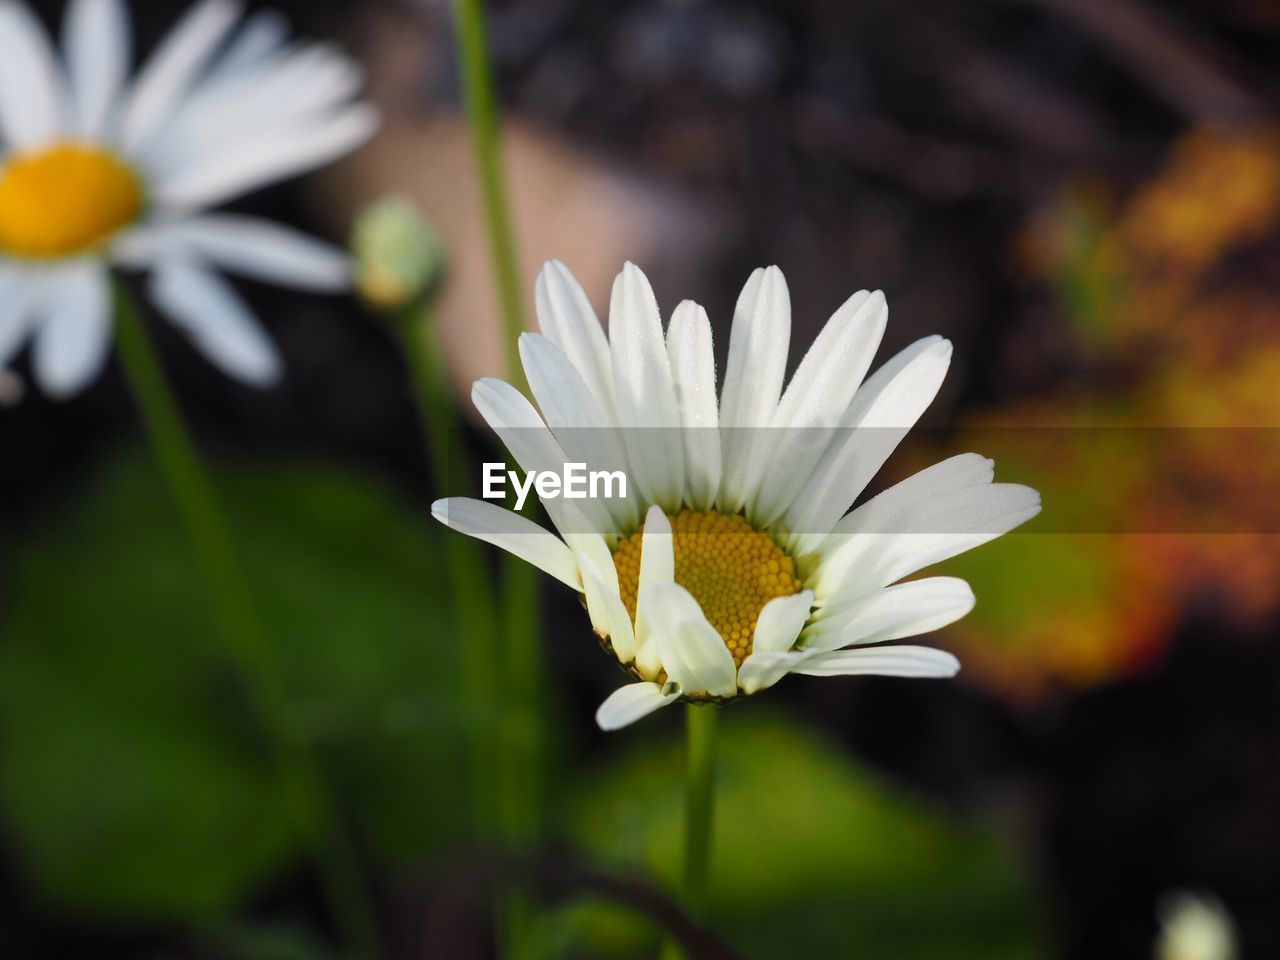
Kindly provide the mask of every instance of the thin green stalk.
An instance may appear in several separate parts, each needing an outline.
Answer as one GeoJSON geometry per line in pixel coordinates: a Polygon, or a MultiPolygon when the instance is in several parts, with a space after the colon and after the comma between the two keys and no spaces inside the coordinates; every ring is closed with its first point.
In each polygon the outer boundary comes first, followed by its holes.
{"type": "MultiPolygon", "coordinates": [[[[479,180],[504,334],[507,379],[524,393],[528,385],[520,361],[518,341],[526,327],[519,269],[502,158],[499,113],[482,0],[453,0],[454,22],[461,63],[462,81],[473,155],[479,180]]],[[[539,605],[534,570],[508,555],[504,560],[504,611],[503,636],[511,705],[504,722],[506,755],[500,761],[508,800],[505,817],[509,843],[518,851],[526,851],[537,845],[542,829],[543,785],[543,678],[540,659],[539,605]]],[[[533,951],[531,909],[520,897],[513,897],[505,909],[504,938],[508,954],[524,956],[533,951]]]]}
{"type": "Polygon", "coordinates": [[[215,616],[258,724],[288,792],[292,814],[304,830],[318,817],[320,829],[312,851],[334,919],[352,951],[362,960],[374,960],[379,954],[375,917],[353,845],[343,829],[315,761],[300,739],[292,735],[278,667],[256,612],[247,580],[243,576],[228,528],[211,483],[198,456],[132,298],[121,280],[115,279],[115,329],[118,356],[150,438],[158,463],[182,514],[213,603],[215,616]]]}
{"type": "MultiPolygon", "coordinates": [[[[399,318],[402,347],[415,392],[429,464],[437,490],[466,490],[466,482],[449,442],[459,428],[434,315],[430,307],[416,302],[402,310],[399,318]]],[[[498,625],[491,599],[483,587],[489,580],[482,553],[474,539],[458,535],[445,536],[446,561],[463,648],[463,674],[469,703],[479,706],[484,714],[499,712],[503,688],[499,674],[498,625]]],[[[473,805],[480,840],[492,844],[502,817],[500,798],[502,788],[493,765],[497,724],[486,722],[468,723],[473,805]]]]}
{"type": "Polygon", "coordinates": [[[687,784],[685,838],[685,899],[687,908],[695,918],[702,919],[705,909],[713,823],[714,776],[719,707],[714,705],[690,705],[686,707],[687,760],[687,784]]]}
{"type": "MultiPolygon", "coordinates": [[[[694,920],[704,919],[708,885],[708,871],[713,831],[714,789],[717,732],[720,708],[714,705],[688,704],[686,708],[686,730],[687,750],[683,893],[686,909],[694,920]]],[[[683,953],[673,941],[667,941],[662,952],[663,960],[675,960],[683,953]]]]}
{"type": "Polygon", "coordinates": [[[499,114],[482,0],[455,0],[453,5],[455,28],[461,61],[463,88],[473,153],[480,183],[502,321],[504,325],[504,346],[508,379],[519,389],[525,391],[527,386],[518,350],[518,338],[526,329],[521,283],[502,159],[499,114]]]}
{"type": "Polygon", "coordinates": [[[449,443],[459,424],[448,380],[447,370],[432,308],[416,300],[401,310],[399,316],[399,330],[405,361],[409,371],[422,427],[428,461],[437,489],[446,490],[460,475],[449,443]]]}
{"type": "MultiPolygon", "coordinates": [[[[544,726],[542,668],[539,624],[541,605],[536,569],[511,557],[504,562],[503,631],[507,639],[505,661],[512,706],[505,714],[503,744],[507,755],[502,765],[506,776],[504,822],[507,839],[513,853],[526,856],[536,849],[542,830],[543,800],[544,726]]],[[[503,936],[507,956],[514,958],[534,958],[539,952],[532,935],[536,917],[533,901],[522,891],[514,891],[506,899],[503,912],[503,936]]]]}

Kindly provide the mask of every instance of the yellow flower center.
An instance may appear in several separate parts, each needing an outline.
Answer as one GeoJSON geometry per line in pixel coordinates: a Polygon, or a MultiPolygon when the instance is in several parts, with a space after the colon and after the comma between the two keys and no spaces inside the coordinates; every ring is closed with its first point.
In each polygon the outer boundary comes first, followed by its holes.
{"type": "MultiPolygon", "coordinates": [[[[771,600],[799,592],[803,586],[795,574],[794,562],[769,535],[754,529],[743,516],[712,511],[703,513],[685,509],[669,518],[672,526],[676,582],[686,588],[698,602],[709,622],[717,630],[738,665],[752,652],[754,629],[761,610],[771,600]]],[[[634,622],[636,607],[644,527],[618,544],[614,556],[622,599],[634,622]]]]}
{"type": "Polygon", "coordinates": [[[0,170],[0,253],[31,259],[55,259],[81,253],[98,247],[110,236],[134,220],[142,209],[144,197],[142,185],[135,173],[111,153],[94,147],[75,143],[63,143],[41,150],[12,156],[0,170]]]}

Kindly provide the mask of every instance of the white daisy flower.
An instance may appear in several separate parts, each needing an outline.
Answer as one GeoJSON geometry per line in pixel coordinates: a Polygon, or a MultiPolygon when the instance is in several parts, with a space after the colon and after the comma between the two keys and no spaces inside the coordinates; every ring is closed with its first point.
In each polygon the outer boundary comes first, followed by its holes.
{"type": "Polygon", "coordinates": [[[934,397],[950,364],[952,344],[937,335],[913,343],[864,380],[884,331],[888,311],[883,295],[860,290],[834,313],[783,390],[791,323],[788,288],[776,266],[754,272],[736,304],[724,380],[717,400],[711,329],[705,310],[689,300],[676,307],[664,336],[657,301],[642,271],[628,263],[613,284],[608,337],[567,267],[553,260],[538,278],[536,306],[542,332],[521,337],[522,362],[539,409],[505,381],[483,378],[472,388],[475,405],[524,471],[562,470],[567,461],[624,468],[632,483],[626,499],[542,500],[560,537],[493,502],[453,497],[432,505],[437,520],[526,560],[583,594],[594,630],[635,681],[614,692],[596,713],[602,729],[620,728],[677,699],[721,701],[760,692],[790,672],[818,676],[877,674],[917,677],[951,677],[960,667],[953,655],[934,648],[883,644],[938,629],[967,614],[976,601],[967,583],[953,577],[903,578],[1007,532],[1040,512],[1040,496],[1027,486],[993,483],[993,462],[974,453],[955,456],[895,485],[848,513],[853,503],[934,397]]]}
{"type": "Polygon", "coordinates": [[[130,83],[131,40],[128,12],[121,0],[71,0],[64,16],[61,59],[30,9],[18,0],[0,0],[0,370],[30,339],[35,378],[50,395],[67,396],[84,387],[104,365],[111,331],[110,266],[151,270],[149,295],[214,364],[239,380],[266,386],[278,378],[282,366],[275,348],[235,292],[212,268],[306,289],[332,292],[350,286],[349,258],[334,248],[270,222],[237,215],[201,212],[236,196],[332,160],[369,138],[378,121],[372,107],[351,101],[362,80],[352,61],[322,44],[287,44],[287,28],[274,12],[256,13],[238,26],[242,4],[233,0],[204,0],[190,8],[130,83]]]}

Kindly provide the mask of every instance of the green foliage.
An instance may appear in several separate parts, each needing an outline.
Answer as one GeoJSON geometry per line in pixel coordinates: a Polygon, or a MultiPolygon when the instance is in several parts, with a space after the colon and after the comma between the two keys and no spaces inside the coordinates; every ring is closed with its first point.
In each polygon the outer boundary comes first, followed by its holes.
{"type": "MultiPolygon", "coordinates": [[[[232,664],[226,657],[176,511],[146,457],[128,456],[93,476],[63,514],[12,545],[0,663],[0,813],[30,872],[48,896],[87,913],[179,918],[217,915],[299,860],[306,826],[290,815],[232,664]]],[[[448,623],[443,578],[426,519],[379,485],[337,469],[282,464],[224,471],[215,475],[300,727],[313,739],[341,793],[340,802],[375,857],[392,866],[457,836],[466,807],[440,785],[458,777],[460,712],[455,682],[458,650],[448,623]]]]}
{"type": "MultiPolygon", "coordinates": [[[[1030,882],[1002,839],[984,824],[947,817],[856,767],[839,748],[792,722],[762,712],[754,705],[724,710],[718,770],[711,878],[711,925],[747,956],[890,956],[904,960],[980,957],[986,960],[1044,955],[1030,882]]],[[[618,758],[566,792],[564,829],[606,863],[653,876],[669,887],[677,873],[682,840],[683,760],[679,738],[655,740],[652,722],[620,737],[618,758]]],[[[642,921],[613,907],[580,903],[563,910],[554,940],[573,940],[571,955],[644,956],[655,943],[653,931],[642,921]]]]}
{"type": "Polygon", "coordinates": [[[1099,204],[1097,198],[1080,197],[1065,205],[1061,213],[1065,244],[1055,280],[1059,298],[1069,321],[1082,344],[1108,346],[1117,339],[1115,317],[1123,306],[1128,286],[1122,263],[1117,262],[1115,244],[1107,242],[1111,221],[1109,212],[1099,204]]]}
{"type": "Polygon", "coordinates": [[[1089,611],[1114,590],[1114,561],[1108,553],[1112,539],[1104,535],[1040,533],[1033,530],[1011,534],[947,562],[945,573],[967,579],[980,599],[967,626],[979,626],[992,644],[1031,645],[1022,635],[1028,632],[1026,611],[1071,611],[1087,625],[1089,611]]]}
{"type": "Polygon", "coordinates": [[[213,931],[204,937],[202,956],[207,956],[214,960],[338,960],[336,955],[304,933],[286,926],[230,926],[213,931]]]}

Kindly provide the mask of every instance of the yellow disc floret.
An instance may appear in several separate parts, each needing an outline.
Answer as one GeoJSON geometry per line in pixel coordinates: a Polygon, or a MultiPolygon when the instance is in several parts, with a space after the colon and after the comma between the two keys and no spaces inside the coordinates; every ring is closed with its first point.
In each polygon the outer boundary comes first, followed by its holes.
{"type": "Polygon", "coordinates": [[[110,236],[134,220],[142,210],[144,195],[142,185],[135,173],[111,153],[92,146],[62,142],[44,150],[15,154],[0,169],[0,254],[32,259],[55,259],[79,254],[99,247],[110,236]]]}
{"type": "MultiPolygon", "coordinates": [[[[697,512],[685,509],[671,517],[675,565],[675,580],[694,596],[711,625],[717,630],[738,665],[751,653],[755,626],[761,610],[771,600],[799,592],[803,586],[795,574],[793,561],[768,534],[755,530],[743,516],[715,512],[697,512]]],[[[634,622],[636,611],[643,529],[618,543],[614,556],[622,599],[634,622]]]]}

